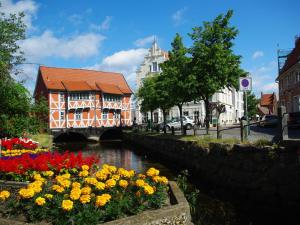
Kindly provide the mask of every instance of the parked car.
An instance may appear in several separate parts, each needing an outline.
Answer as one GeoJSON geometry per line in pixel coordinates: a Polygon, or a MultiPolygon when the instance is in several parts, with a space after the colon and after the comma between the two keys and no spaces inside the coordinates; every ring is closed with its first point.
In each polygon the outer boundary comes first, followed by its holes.
{"type": "Polygon", "coordinates": [[[288,118],[288,126],[294,128],[300,127],[300,112],[291,112],[293,113],[289,113],[288,118]]]}
{"type": "Polygon", "coordinates": [[[274,115],[264,115],[260,121],[259,122],[259,126],[265,127],[268,126],[277,126],[278,124],[278,116],[274,115]]]}
{"type": "MultiPolygon", "coordinates": [[[[177,117],[175,118],[174,118],[166,124],[166,128],[167,130],[171,130],[173,126],[174,128],[175,129],[179,129],[181,128],[181,124],[180,119],[181,118],[177,117]]],[[[193,119],[192,118],[187,116],[183,116],[182,119],[183,121],[183,125],[188,129],[192,129],[195,124],[193,119]]]]}

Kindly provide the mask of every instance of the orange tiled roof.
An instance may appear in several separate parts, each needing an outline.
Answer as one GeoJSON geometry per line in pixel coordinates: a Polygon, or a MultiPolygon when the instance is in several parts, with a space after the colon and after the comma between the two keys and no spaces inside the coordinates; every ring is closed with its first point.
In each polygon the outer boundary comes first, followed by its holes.
{"type": "Polygon", "coordinates": [[[45,84],[48,89],[63,90],[65,89],[64,86],[59,84],[61,82],[66,85],[66,88],[70,88],[73,92],[76,88],[81,89],[86,89],[89,85],[90,90],[98,90],[96,83],[101,84],[105,84],[118,86],[119,89],[125,94],[133,94],[123,75],[119,73],[98,71],[81,69],[61,68],[50,67],[40,66],[40,73],[45,84]]]}
{"type": "Polygon", "coordinates": [[[96,84],[101,91],[105,93],[116,94],[123,94],[123,93],[118,86],[110,84],[106,84],[97,82],[96,84]]]}
{"type": "Polygon", "coordinates": [[[65,88],[61,82],[59,81],[49,81],[48,79],[47,84],[48,89],[59,90],[65,90],[65,88]]]}
{"type": "Polygon", "coordinates": [[[63,84],[66,90],[71,91],[88,91],[93,90],[88,84],[87,82],[83,81],[62,81],[63,84]]]}
{"type": "Polygon", "coordinates": [[[263,106],[273,105],[274,98],[274,94],[264,94],[261,96],[260,105],[263,106]]]}

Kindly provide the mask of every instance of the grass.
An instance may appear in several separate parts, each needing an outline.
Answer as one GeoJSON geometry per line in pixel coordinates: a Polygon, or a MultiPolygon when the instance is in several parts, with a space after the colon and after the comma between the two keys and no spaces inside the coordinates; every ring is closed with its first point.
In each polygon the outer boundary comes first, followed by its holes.
{"type": "Polygon", "coordinates": [[[53,136],[46,133],[39,133],[41,134],[30,135],[29,138],[31,138],[33,140],[38,142],[40,148],[43,147],[51,148],[53,140],[53,136]]]}
{"type": "Polygon", "coordinates": [[[240,140],[232,138],[229,138],[219,139],[209,136],[183,136],[179,139],[185,141],[195,141],[199,146],[204,147],[209,147],[209,144],[212,143],[217,143],[232,144],[236,144],[240,143],[240,140]]]}

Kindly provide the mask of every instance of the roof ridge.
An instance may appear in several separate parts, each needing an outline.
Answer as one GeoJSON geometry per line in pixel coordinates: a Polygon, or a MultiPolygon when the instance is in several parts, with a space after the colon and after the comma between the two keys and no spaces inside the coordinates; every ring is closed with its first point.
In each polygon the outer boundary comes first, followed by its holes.
{"type": "Polygon", "coordinates": [[[82,68],[72,68],[60,67],[46,66],[43,65],[39,67],[51,68],[58,69],[62,69],[77,70],[90,71],[97,72],[110,73],[124,75],[121,73],[115,72],[111,72],[99,70],[86,69],[82,68]]]}

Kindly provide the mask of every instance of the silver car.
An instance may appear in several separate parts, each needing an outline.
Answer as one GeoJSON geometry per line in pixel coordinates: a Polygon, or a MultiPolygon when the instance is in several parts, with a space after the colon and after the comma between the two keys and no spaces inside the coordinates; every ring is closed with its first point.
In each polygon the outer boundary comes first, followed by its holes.
{"type": "MultiPolygon", "coordinates": [[[[180,119],[181,118],[177,117],[175,118],[174,118],[166,124],[166,128],[167,130],[171,130],[173,126],[174,128],[175,129],[179,129],[181,128],[181,124],[180,119]]],[[[183,122],[183,124],[187,129],[191,129],[193,128],[195,124],[193,119],[192,118],[187,116],[183,116],[182,118],[183,122]]]]}

